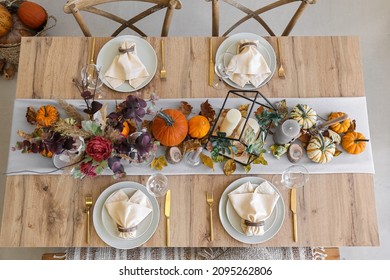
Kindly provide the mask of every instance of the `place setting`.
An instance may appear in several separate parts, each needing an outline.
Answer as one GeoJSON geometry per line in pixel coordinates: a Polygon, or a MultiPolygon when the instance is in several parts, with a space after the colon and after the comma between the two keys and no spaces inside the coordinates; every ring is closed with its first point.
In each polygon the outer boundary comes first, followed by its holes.
{"type": "MultiPolygon", "coordinates": [[[[226,89],[225,83],[234,88],[244,90],[252,90],[257,89],[266,84],[272,77],[276,69],[276,56],[273,47],[263,38],[257,34],[247,33],[239,33],[228,37],[223,41],[217,50],[215,57],[215,61],[214,70],[217,77],[213,82],[212,86],[217,89],[226,89]]],[[[210,77],[212,76],[210,72],[210,77]]]]}

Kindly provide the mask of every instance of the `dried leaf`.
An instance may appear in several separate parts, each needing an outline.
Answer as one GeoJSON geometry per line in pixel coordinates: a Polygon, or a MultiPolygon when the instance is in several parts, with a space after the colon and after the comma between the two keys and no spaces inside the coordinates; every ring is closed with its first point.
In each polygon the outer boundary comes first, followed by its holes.
{"type": "Polygon", "coordinates": [[[290,144],[281,145],[273,144],[270,148],[271,151],[273,155],[274,156],[278,159],[288,151],[288,146],[289,148],[290,144]]]}
{"type": "Polygon", "coordinates": [[[161,156],[156,158],[151,162],[151,168],[154,169],[161,171],[161,170],[169,164],[167,162],[165,156],[161,156]]]}
{"type": "Polygon", "coordinates": [[[181,101],[181,105],[179,106],[178,110],[184,114],[186,116],[187,116],[191,113],[193,108],[189,103],[185,101],[181,101]]]}
{"type": "Polygon", "coordinates": [[[202,153],[200,153],[200,158],[203,164],[208,167],[214,171],[214,165],[212,159],[208,156],[202,153]]]}
{"type": "Polygon", "coordinates": [[[238,110],[240,111],[243,118],[246,118],[248,114],[249,105],[251,104],[243,104],[245,105],[240,105],[238,110]]]}
{"type": "Polygon", "coordinates": [[[201,144],[199,140],[197,139],[191,139],[184,141],[181,145],[181,149],[183,153],[190,152],[196,150],[197,148],[201,147],[201,144]]]}
{"type": "Polygon", "coordinates": [[[352,120],[351,123],[351,124],[347,131],[346,132],[346,133],[353,132],[356,130],[356,120],[352,120]]]}
{"type": "Polygon", "coordinates": [[[37,124],[36,123],[36,113],[34,108],[32,107],[27,107],[26,116],[27,122],[33,125],[37,124]]]}
{"type": "Polygon", "coordinates": [[[340,156],[339,155],[343,152],[340,150],[336,147],[334,155],[334,157],[340,156]]]}
{"type": "Polygon", "coordinates": [[[285,119],[286,119],[288,114],[288,110],[287,103],[285,99],[283,99],[283,100],[275,102],[275,104],[274,105],[279,114],[282,114],[284,120],[285,119]]]}
{"type": "Polygon", "coordinates": [[[231,175],[236,169],[236,162],[232,159],[228,159],[230,160],[227,160],[224,166],[224,174],[227,176],[231,175]]]}
{"type": "Polygon", "coordinates": [[[223,162],[227,160],[227,158],[223,156],[218,154],[212,153],[212,157],[211,157],[214,162],[223,162]]]}
{"type": "Polygon", "coordinates": [[[25,133],[24,131],[20,130],[17,131],[18,136],[19,136],[27,140],[30,140],[34,138],[35,137],[31,134],[25,133]]]}
{"type": "Polygon", "coordinates": [[[263,154],[261,154],[251,163],[256,164],[268,165],[268,163],[264,158],[263,154]]]}
{"type": "Polygon", "coordinates": [[[303,146],[306,147],[309,142],[311,138],[311,134],[306,130],[301,130],[301,134],[299,138],[297,139],[301,141],[303,146]]]}
{"type": "MultiPolygon", "coordinates": [[[[341,143],[341,136],[339,134],[332,130],[328,129],[327,132],[328,135],[327,135],[334,143],[339,144],[341,143]]],[[[325,134],[324,136],[326,136],[325,134]]]]}
{"type": "Polygon", "coordinates": [[[247,174],[251,169],[251,165],[249,164],[245,166],[244,165],[244,170],[247,174]]]}
{"type": "Polygon", "coordinates": [[[215,112],[213,108],[210,103],[209,103],[207,99],[206,101],[201,104],[201,110],[200,115],[201,115],[207,118],[210,122],[214,121],[215,117],[215,112]]]}

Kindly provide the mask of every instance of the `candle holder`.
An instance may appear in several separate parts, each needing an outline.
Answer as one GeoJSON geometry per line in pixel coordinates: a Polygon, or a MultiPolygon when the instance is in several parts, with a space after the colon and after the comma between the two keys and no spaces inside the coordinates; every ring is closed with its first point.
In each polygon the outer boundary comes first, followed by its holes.
{"type": "Polygon", "coordinates": [[[210,135],[210,140],[212,143],[214,154],[217,150],[218,154],[233,159],[237,162],[244,165],[248,165],[257,158],[264,152],[264,144],[268,131],[272,124],[272,119],[266,116],[278,114],[276,109],[264,95],[258,91],[230,90],[227,94],[221,109],[211,130],[210,135]]]}

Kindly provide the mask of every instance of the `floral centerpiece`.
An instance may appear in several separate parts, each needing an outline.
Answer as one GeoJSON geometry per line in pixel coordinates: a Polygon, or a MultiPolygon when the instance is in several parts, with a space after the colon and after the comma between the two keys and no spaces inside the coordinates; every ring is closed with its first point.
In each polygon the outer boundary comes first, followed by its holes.
{"type": "Polygon", "coordinates": [[[18,131],[18,135],[25,139],[16,143],[14,150],[20,150],[24,153],[39,153],[46,157],[58,156],[61,161],[66,162],[66,167],[72,167],[71,172],[75,178],[93,177],[102,173],[104,169],[110,168],[117,179],[126,175],[123,163],[128,162],[140,162],[148,160],[156,150],[159,143],[153,139],[152,135],[146,128],[142,128],[143,118],[147,115],[152,115],[157,95],[151,94],[150,100],[145,100],[136,95],[129,95],[126,100],[116,106],[115,111],[108,113],[106,106],[95,100],[95,93],[87,89],[84,83],[74,80],[85,102],[86,107],[83,111],[87,114],[88,118],[79,113],[76,107],[62,100],[58,101],[59,108],[53,105],[42,106],[36,111],[33,107],[28,107],[26,115],[27,121],[36,127],[32,133],[27,133],[23,131],[18,131]],[[61,107],[67,116],[62,118],[58,112],[61,107]]]}

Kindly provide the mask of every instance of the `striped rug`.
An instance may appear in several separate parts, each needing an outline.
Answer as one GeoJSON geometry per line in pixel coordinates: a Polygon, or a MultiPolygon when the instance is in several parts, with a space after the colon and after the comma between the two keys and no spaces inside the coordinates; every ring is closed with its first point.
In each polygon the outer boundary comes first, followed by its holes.
{"type": "Polygon", "coordinates": [[[143,247],[130,250],[123,250],[107,247],[109,248],[68,248],[66,251],[66,259],[69,260],[257,260],[311,260],[316,259],[315,250],[309,247],[268,247],[230,248],[143,248],[143,247]]]}

